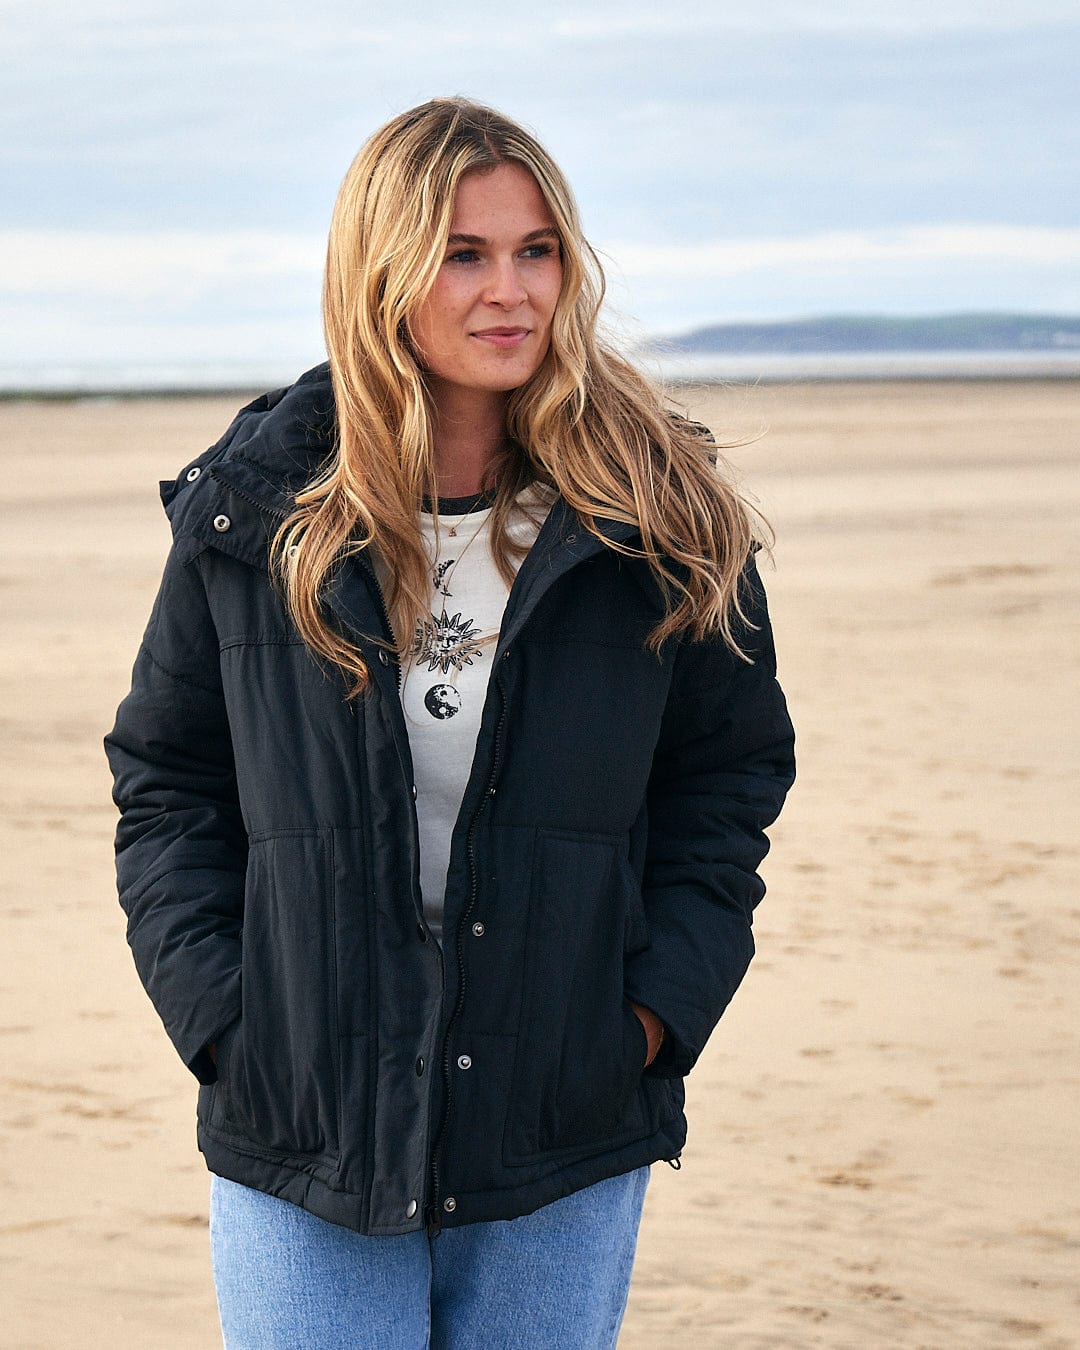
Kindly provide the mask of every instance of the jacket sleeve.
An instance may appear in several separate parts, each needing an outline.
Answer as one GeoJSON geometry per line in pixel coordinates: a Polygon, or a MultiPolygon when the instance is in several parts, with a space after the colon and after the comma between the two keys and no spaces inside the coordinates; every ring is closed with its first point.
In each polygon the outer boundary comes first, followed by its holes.
{"type": "Polygon", "coordinates": [[[206,1047],[240,1014],[240,943],[247,844],[238,799],[231,741],[220,676],[218,644],[197,561],[181,562],[174,551],[170,556],[150,621],[134,666],[131,691],[121,704],[105,745],[114,778],[113,796],[121,814],[116,837],[118,887],[137,970],[181,1058],[203,1084],[214,1081],[215,1071],[206,1047]]]}
{"type": "Polygon", "coordinates": [[[753,558],[745,569],[744,608],[750,625],[736,631],[742,647],[754,660],[748,665],[718,640],[684,643],[679,649],[649,784],[647,804],[649,827],[642,894],[651,945],[628,960],[625,978],[626,995],[653,1010],[664,1022],[667,1037],[648,1073],[683,1077],[692,1067],[746,971],[753,954],[752,912],[766,890],[756,871],[769,846],[764,830],[776,819],[794,777],[793,731],[776,675],[775,655],[765,596],[753,558]]]}

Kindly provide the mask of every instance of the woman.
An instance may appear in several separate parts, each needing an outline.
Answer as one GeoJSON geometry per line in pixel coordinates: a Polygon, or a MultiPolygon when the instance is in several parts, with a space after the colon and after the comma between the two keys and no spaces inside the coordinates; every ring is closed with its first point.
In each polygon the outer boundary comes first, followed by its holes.
{"type": "Polygon", "coordinates": [[[116,781],[118,878],[137,967],[178,1051],[199,1081],[199,1143],[212,1174],[211,1248],[227,1346],[609,1346],[616,1342],[649,1163],[677,1159],[685,1138],[682,1083],[747,967],[765,835],[793,778],[791,729],[778,686],[750,512],[718,472],[704,430],[666,413],[649,384],[596,338],[601,278],[561,173],[531,135],[491,110],[462,100],[436,100],[395,118],[365,145],[343,182],[331,228],[323,304],[330,363],[243,409],[221,440],[162,488],[175,539],[135,672],[107,746],[116,781]]]}

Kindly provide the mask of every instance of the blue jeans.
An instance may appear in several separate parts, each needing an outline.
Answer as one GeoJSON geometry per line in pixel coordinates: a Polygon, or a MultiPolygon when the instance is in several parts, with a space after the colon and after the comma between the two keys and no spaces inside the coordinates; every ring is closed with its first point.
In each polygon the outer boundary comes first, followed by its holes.
{"type": "Polygon", "coordinates": [[[600,1182],[520,1218],[445,1229],[432,1241],[423,1233],[369,1237],[319,1219],[291,1203],[213,1175],[209,1237],[225,1350],[422,1350],[607,1350],[615,1346],[625,1307],[649,1168],[600,1182]]]}

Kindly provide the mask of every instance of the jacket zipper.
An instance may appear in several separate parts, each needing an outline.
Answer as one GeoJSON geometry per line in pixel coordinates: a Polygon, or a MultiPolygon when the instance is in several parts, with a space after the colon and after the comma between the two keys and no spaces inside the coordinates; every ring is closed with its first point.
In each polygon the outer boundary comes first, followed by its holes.
{"type": "MultiPolygon", "coordinates": [[[[384,594],[373,564],[365,551],[358,555],[361,566],[369,577],[373,585],[378,608],[383,624],[384,633],[391,643],[395,643],[395,636],[384,594]]],[[[396,685],[399,695],[401,691],[402,679],[401,662],[399,656],[395,653],[394,661],[396,685]]],[[[380,652],[385,650],[380,647],[380,652]]]]}
{"type": "Polygon", "coordinates": [[[442,1148],[451,1110],[452,1080],[450,1038],[454,1025],[464,1007],[465,991],[465,962],[463,954],[462,934],[476,903],[478,892],[478,876],[476,863],[475,840],[481,813],[493,795],[499,766],[502,736],[506,715],[506,694],[501,682],[501,669],[494,674],[500,697],[500,712],[495,733],[492,761],[485,791],[471,819],[467,836],[467,855],[470,873],[470,890],[468,902],[460,917],[455,934],[458,980],[455,1005],[444,1030],[442,1066],[444,1091],[442,1111],[432,1150],[431,1169],[431,1199],[427,1213],[427,1232],[429,1237],[437,1236],[441,1228],[440,1197],[440,1167],[442,1148]]]}
{"type": "MultiPolygon", "coordinates": [[[[383,591],[373,565],[365,552],[360,555],[360,563],[371,581],[384,627],[384,632],[390,640],[394,640],[393,630],[383,591]]],[[[432,1168],[432,1201],[425,1207],[424,1216],[426,1232],[429,1239],[437,1236],[441,1227],[437,1203],[438,1185],[437,1165],[433,1157],[432,1168]]],[[[397,691],[400,699],[402,688],[401,660],[396,658],[394,662],[397,691]]],[[[448,1052],[443,1055],[447,1062],[444,1066],[444,1076],[449,1077],[448,1052]]],[[[415,801],[413,807],[414,829],[416,826],[415,801]]],[[[440,953],[440,968],[444,959],[440,953]]]]}

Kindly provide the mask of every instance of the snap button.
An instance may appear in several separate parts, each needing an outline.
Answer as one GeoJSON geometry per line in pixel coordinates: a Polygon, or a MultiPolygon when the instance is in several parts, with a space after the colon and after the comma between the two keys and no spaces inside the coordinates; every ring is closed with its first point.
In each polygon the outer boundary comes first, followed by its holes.
{"type": "Polygon", "coordinates": [[[213,520],[213,526],[216,531],[224,533],[231,528],[231,520],[227,515],[219,514],[213,520]]]}
{"type": "Polygon", "coordinates": [[[451,1213],[456,1209],[456,1199],[450,1195],[443,1201],[443,1208],[446,1212],[451,1213]]]}
{"type": "Polygon", "coordinates": [[[417,1201],[414,1199],[409,1201],[405,1211],[405,1215],[408,1220],[414,1217],[418,1208],[417,1201]]]}
{"type": "Polygon", "coordinates": [[[415,1070],[417,1077],[422,1076],[425,1066],[425,1062],[422,1056],[417,1058],[415,1065],[415,1070]]]}
{"type": "Polygon", "coordinates": [[[193,482],[199,477],[202,471],[200,466],[194,466],[189,469],[186,475],[186,481],[193,482]]]}
{"type": "Polygon", "coordinates": [[[472,1061],[470,1056],[466,1054],[458,1056],[457,1063],[460,1070],[469,1070],[472,1066],[472,1061]]]}
{"type": "Polygon", "coordinates": [[[471,931],[475,937],[480,937],[484,935],[485,931],[485,926],[483,922],[479,921],[473,923],[471,931]]]}

